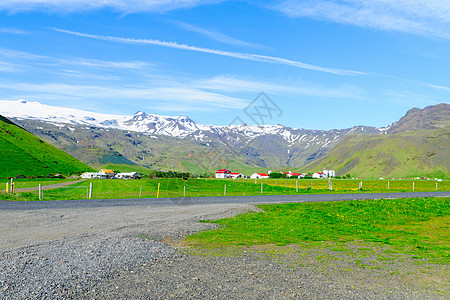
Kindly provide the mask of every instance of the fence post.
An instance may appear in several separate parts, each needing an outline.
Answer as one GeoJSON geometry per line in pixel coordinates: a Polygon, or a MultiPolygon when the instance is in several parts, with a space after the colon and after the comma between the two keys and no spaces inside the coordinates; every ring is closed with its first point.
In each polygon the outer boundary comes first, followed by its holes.
{"type": "Polygon", "coordinates": [[[311,180],[311,189],[313,189],[313,184],[311,180]]]}
{"type": "Polygon", "coordinates": [[[389,180],[388,183],[387,189],[389,190],[390,189],[389,184],[389,180]]]}
{"type": "Polygon", "coordinates": [[[329,188],[331,192],[332,190],[332,183],[333,182],[329,181],[329,188]]]}
{"type": "Polygon", "coordinates": [[[157,194],[157,198],[159,198],[160,187],[160,183],[158,183],[157,194]]]}
{"type": "Polygon", "coordinates": [[[9,184],[7,181],[6,186],[6,193],[9,193],[9,184]]]}
{"type": "Polygon", "coordinates": [[[415,187],[415,182],[413,180],[413,186],[412,190],[414,191],[415,187]]]}
{"type": "Polygon", "coordinates": [[[90,182],[89,193],[89,199],[91,199],[92,198],[92,194],[93,184],[94,183],[90,182]]]}
{"type": "Polygon", "coordinates": [[[41,184],[39,184],[39,189],[38,194],[39,200],[42,200],[42,193],[41,184]]]}
{"type": "Polygon", "coordinates": [[[184,186],[184,189],[183,194],[185,198],[186,196],[186,186],[184,186]]]}
{"type": "Polygon", "coordinates": [[[263,194],[263,183],[261,181],[261,194],[263,194]]]}
{"type": "Polygon", "coordinates": [[[142,192],[142,186],[140,186],[139,198],[141,198],[142,192]]]}
{"type": "Polygon", "coordinates": [[[296,192],[298,192],[298,180],[296,180],[296,192]]]}
{"type": "Polygon", "coordinates": [[[226,183],[224,186],[224,196],[226,196],[226,183]]]}

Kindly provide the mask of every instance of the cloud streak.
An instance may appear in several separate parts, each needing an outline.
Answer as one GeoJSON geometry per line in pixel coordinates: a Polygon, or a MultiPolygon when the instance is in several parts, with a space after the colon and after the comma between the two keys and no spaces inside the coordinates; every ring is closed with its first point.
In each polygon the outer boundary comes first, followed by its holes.
{"type": "Polygon", "coordinates": [[[140,61],[113,61],[90,59],[75,57],[68,59],[57,58],[20,51],[0,48],[0,58],[2,57],[9,60],[9,63],[24,66],[26,61],[39,65],[43,63],[47,65],[54,65],[59,67],[64,66],[74,66],[99,69],[120,69],[124,70],[129,69],[133,70],[140,69],[144,69],[152,66],[151,64],[140,61]]]}
{"type": "Polygon", "coordinates": [[[0,28],[0,33],[15,34],[25,34],[28,32],[25,32],[25,31],[13,28],[0,28]]]}
{"type": "Polygon", "coordinates": [[[245,60],[252,61],[274,64],[285,65],[298,68],[340,75],[352,76],[353,75],[362,75],[365,73],[351,70],[338,69],[322,67],[301,62],[277,57],[262,55],[248,53],[236,52],[193,46],[171,42],[162,41],[154,39],[140,39],[106,36],[83,33],[61,29],[53,28],[53,30],[64,33],[82,37],[106,41],[118,43],[140,45],[152,45],[183,50],[205,53],[229,57],[245,60]]]}
{"type": "Polygon", "coordinates": [[[34,83],[1,83],[0,88],[5,92],[2,94],[9,94],[8,98],[19,98],[34,99],[44,101],[72,101],[70,102],[105,100],[123,102],[141,103],[140,105],[156,108],[164,106],[168,110],[181,112],[188,106],[190,111],[198,111],[222,109],[241,109],[248,105],[249,100],[240,98],[232,97],[179,83],[174,83],[164,86],[142,87],[132,87],[124,85],[120,86],[112,86],[81,84],[51,83],[40,84],[34,83]],[[4,91],[11,91],[7,93],[4,91]]]}
{"type": "Polygon", "coordinates": [[[258,91],[263,91],[275,95],[304,96],[335,98],[347,98],[356,99],[361,98],[365,91],[358,87],[346,85],[335,88],[327,87],[301,81],[292,82],[281,84],[270,82],[250,80],[231,76],[217,76],[212,78],[198,81],[192,84],[203,89],[225,92],[234,92],[238,93],[242,92],[255,93],[258,91]]]}
{"type": "Polygon", "coordinates": [[[450,39],[450,2],[439,0],[397,0],[393,1],[389,0],[317,0],[313,1],[303,0],[287,0],[278,5],[274,6],[274,8],[293,18],[300,17],[306,17],[314,19],[381,30],[405,32],[423,36],[446,39],[450,39]]]}
{"type": "Polygon", "coordinates": [[[14,13],[18,13],[28,11],[40,11],[63,12],[63,13],[70,12],[88,11],[102,9],[111,9],[115,11],[126,13],[146,12],[161,13],[174,10],[190,8],[196,6],[222,2],[224,0],[105,0],[22,0],[2,0],[0,3],[0,10],[5,10],[14,13]]]}
{"type": "Polygon", "coordinates": [[[217,31],[213,30],[209,30],[192,25],[187,23],[181,22],[176,22],[176,23],[180,28],[193,32],[198,33],[213,40],[214,40],[227,44],[238,46],[257,48],[263,48],[263,46],[256,44],[243,41],[234,38],[217,31]]]}

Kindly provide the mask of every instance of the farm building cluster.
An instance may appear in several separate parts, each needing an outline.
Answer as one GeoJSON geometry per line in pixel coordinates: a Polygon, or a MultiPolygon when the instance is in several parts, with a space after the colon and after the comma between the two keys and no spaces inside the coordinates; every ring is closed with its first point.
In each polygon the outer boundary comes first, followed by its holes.
{"type": "MultiPolygon", "coordinates": [[[[273,172],[269,171],[267,173],[254,173],[248,177],[240,172],[234,173],[227,169],[220,169],[215,172],[215,178],[230,178],[234,179],[239,178],[264,179],[271,178],[270,174],[273,172]]],[[[323,170],[323,172],[316,172],[311,174],[305,173],[297,173],[289,171],[290,172],[280,172],[285,174],[287,178],[295,177],[298,178],[303,178],[309,174],[312,178],[322,179],[323,178],[330,178],[335,177],[335,170],[323,170]]]]}
{"type": "Polygon", "coordinates": [[[98,172],[86,172],[81,175],[81,178],[90,179],[139,179],[142,177],[136,172],[131,172],[115,173],[114,171],[107,169],[102,169],[98,172]]]}

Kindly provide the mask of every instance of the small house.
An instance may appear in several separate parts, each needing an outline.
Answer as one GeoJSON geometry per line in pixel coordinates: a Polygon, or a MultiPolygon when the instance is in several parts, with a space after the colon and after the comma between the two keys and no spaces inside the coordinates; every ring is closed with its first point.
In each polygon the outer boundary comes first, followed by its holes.
{"type": "Polygon", "coordinates": [[[241,173],[232,173],[231,172],[230,177],[234,179],[239,178],[244,178],[245,176],[241,173]]]}
{"type": "Polygon", "coordinates": [[[321,172],[316,172],[312,174],[312,178],[319,179],[323,177],[323,173],[321,172]]]}
{"type": "Polygon", "coordinates": [[[90,172],[86,172],[82,174],[81,175],[80,177],[85,179],[89,179],[100,178],[100,174],[98,173],[90,172]]]}
{"type": "Polygon", "coordinates": [[[264,173],[255,173],[251,175],[250,178],[253,179],[268,179],[271,177],[268,174],[264,173]]]}
{"type": "Polygon", "coordinates": [[[284,173],[285,173],[287,178],[289,178],[293,176],[295,176],[299,178],[300,178],[301,174],[302,175],[301,173],[297,173],[289,171],[290,172],[285,172],[287,173],[283,172],[284,173]]]}
{"type": "Polygon", "coordinates": [[[224,168],[224,169],[217,170],[215,173],[215,178],[230,178],[231,176],[231,171],[227,169],[224,168]]]}
{"type": "Polygon", "coordinates": [[[323,175],[322,177],[328,177],[332,178],[330,177],[335,177],[335,170],[325,170],[323,171],[323,175]]]}
{"type": "Polygon", "coordinates": [[[142,177],[136,172],[124,172],[122,173],[117,173],[115,176],[115,178],[122,179],[138,179],[142,177]]]}
{"type": "Polygon", "coordinates": [[[115,175],[115,174],[112,170],[106,169],[102,169],[97,173],[101,176],[99,177],[102,178],[109,179],[114,177],[115,175]]]}

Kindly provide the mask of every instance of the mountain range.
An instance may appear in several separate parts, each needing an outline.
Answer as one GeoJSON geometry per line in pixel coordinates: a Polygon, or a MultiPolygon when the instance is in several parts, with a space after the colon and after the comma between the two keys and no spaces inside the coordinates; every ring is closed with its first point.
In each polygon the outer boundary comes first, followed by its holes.
{"type": "Polygon", "coordinates": [[[29,131],[84,162],[96,167],[110,164],[119,165],[138,165],[154,169],[186,171],[197,174],[210,172],[218,168],[226,167],[243,172],[272,169],[301,168],[306,165],[318,168],[323,166],[310,164],[332,153],[334,148],[356,135],[363,139],[376,136],[382,139],[387,136],[413,131],[441,129],[445,131],[450,127],[450,105],[444,103],[422,109],[412,108],[403,118],[389,126],[378,128],[366,126],[357,126],[346,129],[324,130],[297,129],[281,125],[235,125],[223,126],[199,124],[188,117],[170,117],[138,112],[131,116],[109,115],[67,108],[44,105],[37,102],[20,101],[0,101],[0,114],[8,117],[29,131]]]}

